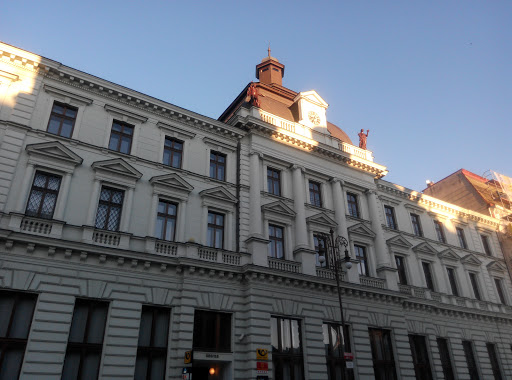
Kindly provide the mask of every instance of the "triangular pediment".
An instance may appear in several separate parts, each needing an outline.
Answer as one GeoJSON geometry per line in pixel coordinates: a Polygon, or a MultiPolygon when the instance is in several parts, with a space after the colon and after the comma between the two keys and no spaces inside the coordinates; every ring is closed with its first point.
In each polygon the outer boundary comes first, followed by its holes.
{"type": "Polygon", "coordinates": [[[311,91],[301,92],[294,98],[294,102],[296,102],[301,99],[303,99],[311,103],[321,106],[322,108],[326,108],[328,107],[328,103],[324,101],[316,91],[312,90],[311,91]]]}
{"type": "Polygon", "coordinates": [[[168,174],[159,176],[152,177],[149,182],[154,185],[159,185],[183,191],[189,192],[193,190],[193,186],[191,185],[177,174],[175,173],[168,174]]]}
{"type": "Polygon", "coordinates": [[[353,234],[365,236],[373,238],[376,236],[374,232],[363,223],[359,223],[352,226],[347,229],[349,233],[349,234],[353,234]]]}
{"type": "Polygon", "coordinates": [[[502,264],[496,261],[493,261],[487,265],[487,269],[490,271],[502,273],[506,271],[506,267],[502,264]]]}
{"type": "Polygon", "coordinates": [[[221,186],[218,187],[204,190],[199,193],[203,197],[207,197],[226,202],[232,203],[236,203],[237,201],[236,197],[229,192],[225,187],[221,186]]]}
{"type": "Polygon", "coordinates": [[[328,227],[332,227],[337,225],[337,223],[325,213],[323,212],[322,212],[306,218],[307,223],[315,224],[324,226],[328,227]]]}
{"type": "Polygon", "coordinates": [[[439,253],[438,255],[442,260],[455,261],[459,261],[460,259],[456,252],[455,252],[451,249],[449,248],[439,253]]]}
{"type": "Polygon", "coordinates": [[[397,246],[405,248],[409,248],[412,247],[412,244],[408,241],[401,235],[397,235],[387,240],[386,243],[391,246],[397,246]]]}
{"type": "Polygon", "coordinates": [[[80,164],[84,161],[80,156],[75,153],[58,141],[54,141],[50,142],[26,145],[27,154],[32,155],[37,155],[54,158],[60,160],[67,161],[65,162],[73,163],[75,166],[80,164]]]}
{"type": "Polygon", "coordinates": [[[423,242],[413,247],[412,250],[417,253],[422,253],[431,255],[435,255],[438,253],[436,249],[426,242],[423,242]]]}
{"type": "Polygon", "coordinates": [[[293,217],[295,216],[295,212],[288,206],[283,202],[281,201],[276,201],[268,204],[266,204],[261,207],[263,212],[270,212],[279,214],[284,215],[289,217],[293,217]]]}
{"type": "Polygon", "coordinates": [[[480,266],[481,265],[481,261],[474,255],[472,254],[468,254],[468,255],[462,258],[461,261],[462,262],[466,265],[476,266],[480,266]]]}
{"type": "Polygon", "coordinates": [[[122,158],[110,159],[112,160],[99,161],[95,162],[91,165],[94,170],[108,172],[119,175],[133,178],[138,179],[142,178],[142,173],[126,162],[122,158]]]}

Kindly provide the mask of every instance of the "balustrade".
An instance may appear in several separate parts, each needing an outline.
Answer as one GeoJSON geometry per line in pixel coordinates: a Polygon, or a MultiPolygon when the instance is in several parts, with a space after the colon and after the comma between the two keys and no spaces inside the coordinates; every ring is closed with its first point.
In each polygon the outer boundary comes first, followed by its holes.
{"type": "Polygon", "coordinates": [[[270,268],[279,270],[287,272],[298,273],[302,272],[301,271],[301,263],[281,259],[269,258],[268,259],[268,263],[270,268]]]}

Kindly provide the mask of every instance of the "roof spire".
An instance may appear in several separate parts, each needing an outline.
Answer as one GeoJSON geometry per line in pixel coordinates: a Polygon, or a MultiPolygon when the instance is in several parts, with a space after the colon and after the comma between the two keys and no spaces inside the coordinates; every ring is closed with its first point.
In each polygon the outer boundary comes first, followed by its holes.
{"type": "Polygon", "coordinates": [[[271,54],[270,43],[269,41],[268,50],[268,57],[271,58],[271,54]]]}

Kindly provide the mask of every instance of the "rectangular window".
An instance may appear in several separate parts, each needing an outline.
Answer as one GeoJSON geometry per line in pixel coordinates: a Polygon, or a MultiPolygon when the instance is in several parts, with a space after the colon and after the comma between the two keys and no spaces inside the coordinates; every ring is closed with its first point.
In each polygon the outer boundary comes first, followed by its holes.
{"type": "Polygon", "coordinates": [[[124,195],[124,191],[103,186],[101,190],[99,203],[96,216],[95,227],[101,229],[112,231],[118,231],[120,222],[124,195]]]}
{"type": "Polygon", "coordinates": [[[37,298],[35,294],[0,291],[0,379],[4,380],[18,379],[22,364],[37,298]]]}
{"type": "Polygon", "coordinates": [[[461,228],[457,227],[456,230],[459,241],[460,247],[466,249],[467,249],[467,242],[466,242],[464,230],[461,228]]]}
{"type": "Polygon", "coordinates": [[[284,259],[284,228],[274,225],[269,225],[269,238],[270,242],[269,245],[269,256],[273,258],[284,259]]]}
{"type": "Polygon", "coordinates": [[[413,335],[409,334],[409,339],[416,379],[423,380],[432,380],[432,374],[429,359],[426,341],[425,336],[417,335],[413,335]]]}
{"type": "Polygon", "coordinates": [[[183,146],[183,141],[178,140],[173,138],[165,137],[164,148],[163,164],[176,168],[182,168],[183,146]]]}
{"type": "Polygon", "coordinates": [[[321,192],[321,186],[318,182],[309,181],[310,204],[317,207],[322,207],[321,192]]]}
{"type": "Polygon", "coordinates": [[[437,236],[438,241],[443,242],[441,243],[446,243],[446,241],[443,224],[440,222],[436,220],[435,219],[434,224],[437,236]]]}
{"type": "Polygon", "coordinates": [[[215,312],[199,310],[195,310],[194,319],[193,344],[194,350],[216,352],[231,352],[231,314],[227,313],[215,312]]]}
{"type": "Polygon", "coordinates": [[[435,291],[433,278],[432,275],[431,270],[430,263],[424,262],[422,262],[422,266],[425,278],[427,288],[433,291],[435,291]]]}
{"type": "Polygon", "coordinates": [[[410,213],[413,230],[413,231],[416,236],[418,236],[422,237],[423,235],[422,227],[421,226],[420,219],[419,215],[410,213]]]}
{"type": "Polygon", "coordinates": [[[351,193],[347,192],[347,203],[348,207],[349,215],[356,218],[360,218],[360,214],[358,206],[358,199],[356,194],[351,193]]]}
{"type": "Polygon", "coordinates": [[[26,215],[48,219],[51,219],[53,216],[59,191],[61,181],[61,177],[55,175],[37,171],[35,175],[25,211],[26,215]]]}
{"type": "Polygon", "coordinates": [[[487,235],[481,235],[481,238],[485,254],[489,256],[492,256],[492,253],[489,242],[489,239],[487,235]]]}
{"type": "Polygon", "coordinates": [[[209,247],[218,248],[224,248],[224,221],[225,217],[221,214],[213,212],[208,212],[208,221],[207,244],[209,247]]]}
{"type": "Polygon", "coordinates": [[[477,365],[474,353],[473,346],[471,341],[462,341],[463,348],[465,357],[469,372],[470,380],[480,380],[480,375],[479,377],[477,365]]]}
{"type": "Polygon", "coordinates": [[[320,234],[316,234],[314,235],[313,236],[314,240],[314,244],[316,255],[316,266],[319,267],[327,267],[329,266],[328,261],[328,257],[326,236],[320,234]],[[324,256],[325,260],[323,263],[320,263],[319,258],[321,254],[324,256]]]}
{"type": "Polygon", "coordinates": [[[456,296],[459,296],[458,288],[457,284],[455,271],[454,268],[447,268],[447,272],[450,285],[452,294],[456,296]]]}
{"type": "Polygon", "coordinates": [[[369,332],[373,363],[373,367],[376,380],[396,380],[397,378],[391,338],[391,333],[389,330],[375,329],[370,328],[369,332]]]}
{"type": "Polygon", "coordinates": [[[507,304],[504,292],[502,287],[502,283],[500,279],[496,278],[494,280],[498,295],[499,295],[500,302],[505,305],[507,304]]]}
{"type": "Polygon", "coordinates": [[[366,276],[370,276],[368,262],[366,252],[366,247],[357,245],[354,245],[355,255],[356,253],[356,259],[359,260],[358,267],[358,269],[359,275],[366,276]]]}
{"type": "Polygon", "coordinates": [[[170,313],[169,309],[158,307],[143,306],[141,316],[137,353],[135,372],[134,380],[164,380],[165,375],[169,328],[170,313]]]}
{"type": "Polygon", "coordinates": [[[280,181],[280,171],[269,167],[268,169],[267,167],[267,191],[272,194],[275,195],[280,196],[281,194],[280,181]]]}
{"type": "Polygon", "coordinates": [[[225,181],[226,159],[226,155],[215,151],[210,151],[210,177],[218,180],[225,181]]]}
{"type": "Polygon", "coordinates": [[[97,379],[100,365],[106,321],[108,312],[108,303],[97,301],[76,299],[71,325],[66,353],[64,361],[62,376],[62,380],[89,379],[97,379]]]}
{"type": "Polygon", "coordinates": [[[123,153],[130,154],[134,130],[134,126],[120,121],[114,120],[113,122],[109,144],[109,149],[123,153]]]}
{"type": "Polygon", "coordinates": [[[344,376],[342,375],[345,365],[344,352],[352,352],[351,348],[349,332],[349,326],[345,325],[344,332],[343,335],[341,325],[330,323],[323,323],[322,328],[326,359],[328,376],[328,380],[334,380],[338,379],[353,380],[354,376],[353,369],[348,369],[344,376]],[[343,350],[341,344],[342,340],[344,345],[343,350]]]}
{"type": "Polygon", "coordinates": [[[449,350],[448,344],[448,340],[446,338],[442,338],[438,337],[437,340],[437,344],[439,349],[439,353],[441,361],[444,377],[445,380],[455,380],[454,372],[449,350]]]}
{"type": "Polygon", "coordinates": [[[478,281],[476,273],[469,273],[469,276],[473,291],[476,299],[479,300],[481,299],[480,291],[479,290],[478,281]]]}
{"type": "Polygon", "coordinates": [[[63,103],[54,102],[47,129],[48,132],[57,135],[68,138],[71,138],[74,127],[76,121],[78,110],[76,107],[73,107],[63,103]]]}
{"type": "Polygon", "coordinates": [[[271,317],[271,339],[272,345],[273,379],[294,380],[304,380],[303,369],[303,353],[301,333],[300,320],[278,317],[271,317]]]}
{"type": "Polygon", "coordinates": [[[390,206],[384,206],[385,211],[386,221],[388,227],[395,230],[397,229],[397,225],[395,215],[394,208],[390,206]]]}
{"type": "Polygon", "coordinates": [[[499,363],[495,344],[491,343],[486,343],[486,347],[488,352],[491,364],[492,370],[494,376],[494,380],[501,380],[503,379],[500,366],[499,363]]]}
{"type": "Polygon", "coordinates": [[[163,200],[159,200],[158,206],[156,226],[156,237],[163,240],[174,241],[175,239],[176,222],[177,214],[177,205],[173,203],[163,200]]]}
{"type": "Polygon", "coordinates": [[[404,257],[395,255],[395,261],[397,268],[398,277],[399,283],[403,285],[407,285],[408,283],[407,279],[405,263],[405,259],[404,257]]]}

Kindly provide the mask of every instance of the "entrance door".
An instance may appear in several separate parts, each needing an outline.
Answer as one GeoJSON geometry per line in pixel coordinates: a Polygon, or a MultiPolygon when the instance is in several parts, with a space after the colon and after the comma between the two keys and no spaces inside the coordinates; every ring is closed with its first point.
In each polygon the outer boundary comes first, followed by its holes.
{"type": "Polygon", "coordinates": [[[193,380],[208,380],[209,376],[209,368],[207,367],[193,367],[192,373],[193,375],[193,380]]]}

